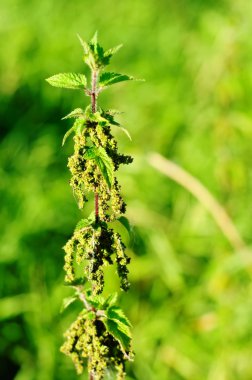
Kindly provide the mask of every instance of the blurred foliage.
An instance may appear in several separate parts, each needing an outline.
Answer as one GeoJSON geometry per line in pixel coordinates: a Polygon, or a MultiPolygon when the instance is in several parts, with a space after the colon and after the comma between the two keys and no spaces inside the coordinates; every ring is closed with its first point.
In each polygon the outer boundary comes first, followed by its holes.
{"type": "MultiPolygon", "coordinates": [[[[94,1],[2,0],[0,7],[0,32],[1,40],[0,63],[1,112],[0,187],[1,206],[0,267],[0,378],[4,380],[71,380],[77,378],[72,363],[59,352],[63,332],[75,317],[81,305],[73,305],[59,315],[62,299],[70,293],[63,285],[63,247],[80,216],[68,183],[70,177],[65,164],[73,148],[70,138],[62,150],[60,142],[70,123],[59,119],[75,108],[87,103],[87,98],[76,92],[52,91],[44,79],[58,72],[85,70],[80,58],[81,49],[75,33],[89,39],[97,28],[103,45],[109,47],[123,42],[126,47],[115,56],[112,69],[123,68],[125,73],[146,79],[145,83],[115,86],[112,91],[101,96],[101,103],[124,111],[121,120],[133,137],[132,143],[119,131],[121,150],[136,157],[132,166],[121,170],[120,177],[128,207],[128,215],[135,226],[135,232],[129,253],[132,257],[131,272],[131,292],[121,296],[121,302],[134,326],[135,361],[128,369],[128,380],[206,380],[246,380],[252,378],[251,356],[252,348],[252,293],[251,208],[250,195],[252,184],[251,165],[252,110],[250,103],[252,88],[251,58],[252,2],[227,0],[130,1],[100,0],[94,1]],[[157,151],[175,162],[199,179],[227,210],[247,244],[246,250],[238,251],[231,247],[214,221],[188,191],[153,169],[146,158],[150,151],[157,151]]],[[[116,289],[118,284],[110,270],[108,291],[116,289]]],[[[90,203],[85,215],[93,208],[90,203]]]]}

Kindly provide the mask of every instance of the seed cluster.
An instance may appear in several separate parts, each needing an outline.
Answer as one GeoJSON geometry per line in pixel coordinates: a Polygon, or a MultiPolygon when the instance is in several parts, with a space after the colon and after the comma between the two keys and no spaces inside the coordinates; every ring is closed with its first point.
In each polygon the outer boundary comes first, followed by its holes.
{"type": "Polygon", "coordinates": [[[95,318],[94,313],[81,312],[76,320],[72,324],[65,334],[66,340],[60,349],[66,355],[70,356],[76,368],[78,374],[83,373],[83,367],[87,365],[89,373],[95,374],[95,380],[99,380],[103,379],[107,369],[114,367],[117,371],[117,380],[124,380],[124,368],[125,356],[117,340],[107,331],[105,326],[101,320],[95,318]]]}
{"type": "Polygon", "coordinates": [[[98,123],[87,120],[86,125],[81,134],[76,134],[74,138],[75,145],[74,149],[74,153],[69,159],[68,166],[72,175],[70,184],[78,201],[79,208],[83,208],[84,204],[87,200],[87,193],[92,192],[99,195],[99,217],[101,221],[111,221],[115,219],[120,215],[125,213],[126,209],[126,205],[120,193],[120,186],[114,174],[121,164],[128,164],[133,161],[132,157],[118,153],[118,148],[117,143],[112,135],[110,126],[102,126],[98,123]],[[107,183],[96,160],[91,158],[87,158],[85,154],[90,145],[99,148],[103,148],[111,162],[113,174],[113,182],[110,188],[107,183]]]}
{"type": "Polygon", "coordinates": [[[81,265],[84,261],[84,273],[88,280],[92,283],[92,287],[94,294],[99,294],[103,291],[104,283],[104,266],[116,262],[117,266],[117,270],[120,280],[122,290],[127,290],[129,286],[127,275],[128,273],[127,265],[130,261],[130,259],[125,252],[125,246],[123,243],[119,234],[111,229],[109,229],[106,223],[98,224],[100,223],[78,229],[76,229],[71,239],[66,244],[64,247],[65,253],[65,264],[64,268],[66,272],[65,281],[71,283],[72,283],[76,280],[75,267],[74,269],[75,264],[81,265]]]}

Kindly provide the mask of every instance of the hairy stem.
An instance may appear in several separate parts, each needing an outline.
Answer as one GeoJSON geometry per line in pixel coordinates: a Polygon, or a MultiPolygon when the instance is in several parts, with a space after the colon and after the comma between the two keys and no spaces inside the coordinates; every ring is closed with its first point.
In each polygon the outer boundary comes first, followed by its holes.
{"type": "MultiPolygon", "coordinates": [[[[92,111],[94,114],[97,110],[97,84],[98,72],[94,70],[92,72],[92,82],[91,99],[91,103],[92,111]]],[[[95,217],[97,223],[99,219],[99,196],[96,192],[95,195],[95,217]]]]}
{"type": "Polygon", "coordinates": [[[96,192],[95,197],[95,217],[97,223],[99,219],[99,196],[96,192]]]}
{"type": "Polygon", "coordinates": [[[91,97],[91,101],[92,111],[94,114],[97,110],[97,84],[98,72],[94,70],[93,72],[92,70],[92,84],[91,97]]]}

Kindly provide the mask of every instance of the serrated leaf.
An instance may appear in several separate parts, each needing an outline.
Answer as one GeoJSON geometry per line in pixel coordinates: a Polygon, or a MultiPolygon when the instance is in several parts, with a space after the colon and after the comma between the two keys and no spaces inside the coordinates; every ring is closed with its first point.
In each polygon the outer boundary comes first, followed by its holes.
{"type": "Polygon", "coordinates": [[[121,348],[127,352],[130,351],[131,340],[131,336],[129,328],[121,322],[109,319],[103,318],[103,322],[107,329],[110,334],[118,341],[121,346],[121,348]]]}
{"type": "Polygon", "coordinates": [[[112,185],[114,177],[113,174],[113,163],[111,159],[106,152],[104,148],[101,147],[97,148],[94,146],[86,148],[84,155],[84,158],[89,159],[94,159],[96,162],[107,184],[110,189],[112,185]]]}
{"type": "Polygon", "coordinates": [[[96,113],[91,113],[90,116],[94,122],[95,120],[99,125],[104,126],[109,126],[110,124],[109,120],[105,117],[102,116],[100,112],[94,112],[96,113]]]}
{"type": "Polygon", "coordinates": [[[84,118],[77,118],[74,123],[74,126],[76,134],[80,134],[86,125],[85,120],[84,118]]]}
{"type": "Polygon", "coordinates": [[[89,53],[89,48],[88,43],[83,40],[78,33],[77,36],[84,50],[84,53],[87,54],[89,53]]]}
{"type": "Polygon", "coordinates": [[[99,79],[99,86],[102,87],[108,86],[114,84],[124,81],[134,80],[134,77],[123,74],[116,73],[112,72],[105,72],[103,73],[102,73],[99,79]]]}
{"type": "Polygon", "coordinates": [[[105,302],[105,300],[102,296],[96,295],[92,295],[92,292],[89,288],[85,293],[87,302],[91,305],[97,309],[102,309],[105,302]]]}
{"type": "Polygon", "coordinates": [[[106,308],[107,308],[114,305],[117,301],[118,295],[117,293],[112,293],[106,300],[104,306],[106,308]]]}
{"type": "Polygon", "coordinates": [[[88,146],[85,150],[84,157],[86,159],[95,159],[97,155],[97,148],[93,146],[89,147],[88,146]]]}
{"type": "Polygon", "coordinates": [[[122,309],[119,307],[115,305],[111,305],[113,306],[108,307],[106,313],[108,318],[111,319],[120,321],[120,322],[129,327],[131,327],[131,324],[127,317],[125,315],[122,309]]]}
{"type": "Polygon", "coordinates": [[[120,124],[114,120],[114,116],[111,114],[107,112],[103,112],[102,114],[103,118],[105,118],[107,120],[107,124],[110,125],[120,126],[120,124]]]}
{"type": "Polygon", "coordinates": [[[108,114],[112,116],[119,114],[123,114],[124,112],[118,110],[112,109],[110,109],[106,111],[106,114],[108,114]]]}
{"type": "Polygon", "coordinates": [[[75,231],[77,231],[90,225],[91,223],[87,220],[89,219],[81,219],[77,224],[75,228],[75,231]]]}
{"type": "Polygon", "coordinates": [[[67,139],[71,134],[71,133],[75,132],[77,134],[81,133],[82,130],[85,124],[85,120],[82,118],[77,118],[75,121],[73,126],[65,133],[64,138],[63,136],[62,146],[64,145],[67,139]]]}
{"type": "Polygon", "coordinates": [[[86,76],[82,74],[76,73],[60,73],[46,79],[47,82],[51,85],[55,87],[71,89],[83,89],[86,87],[87,83],[86,76]]]}
{"type": "Polygon", "coordinates": [[[98,154],[96,158],[96,161],[106,182],[109,188],[111,188],[113,183],[114,176],[113,169],[113,163],[111,159],[106,152],[102,147],[100,147],[96,150],[98,150],[98,154]]]}
{"type": "Polygon", "coordinates": [[[61,313],[70,305],[75,301],[77,300],[77,299],[76,295],[75,297],[67,297],[63,299],[63,301],[60,311],[61,313]]]}
{"type": "Polygon", "coordinates": [[[81,108],[77,108],[71,112],[64,117],[63,116],[62,120],[70,118],[80,118],[85,116],[84,112],[81,108]]]}
{"type": "Polygon", "coordinates": [[[75,228],[75,231],[89,226],[93,224],[95,221],[95,214],[96,213],[92,212],[89,217],[85,219],[81,219],[77,224],[75,228]]]}
{"type": "Polygon", "coordinates": [[[92,112],[92,107],[90,103],[85,109],[85,111],[84,112],[86,117],[90,115],[92,112]]]}
{"type": "Polygon", "coordinates": [[[96,31],[94,35],[91,39],[89,43],[91,45],[96,46],[98,41],[98,31],[96,31]]]}

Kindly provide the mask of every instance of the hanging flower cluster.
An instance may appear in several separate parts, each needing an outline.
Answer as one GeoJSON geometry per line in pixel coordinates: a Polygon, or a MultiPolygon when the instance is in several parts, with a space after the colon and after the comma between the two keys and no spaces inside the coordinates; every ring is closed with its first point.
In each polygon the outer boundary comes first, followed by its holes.
{"type": "Polygon", "coordinates": [[[73,283],[76,279],[74,267],[75,262],[80,266],[85,260],[86,264],[84,271],[86,278],[91,282],[94,295],[99,294],[103,291],[104,283],[104,278],[103,267],[109,264],[113,264],[115,259],[117,266],[117,271],[120,278],[121,286],[122,290],[128,290],[129,284],[127,276],[128,272],[127,265],[131,261],[125,252],[125,246],[121,240],[120,235],[107,227],[106,223],[94,223],[93,225],[76,229],[73,236],[66,244],[64,248],[66,253],[65,258],[65,264],[64,268],[66,272],[65,281],[71,283],[73,283]]]}
{"type": "Polygon", "coordinates": [[[129,287],[127,266],[130,260],[125,251],[125,246],[119,233],[110,228],[107,223],[119,220],[127,227],[128,221],[123,215],[126,210],[126,205],[120,193],[121,189],[115,174],[121,164],[129,164],[133,161],[132,157],[119,153],[117,143],[112,134],[112,127],[119,127],[130,137],[128,131],[120,126],[114,116],[119,112],[111,110],[105,111],[97,105],[98,94],[112,84],[135,79],[127,75],[104,71],[105,66],[109,65],[111,57],[120,49],[121,45],[106,51],[99,45],[96,34],[88,44],[79,37],[84,53],[84,61],[89,67],[91,71],[91,82],[88,88],[86,75],[71,73],[58,74],[46,79],[52,86],[71,89],[84,90],[85,94],[91,98],[91,104],[84,109],[78,108],[69,113],[64,119],[74,118],[73,126],[68,130],[63,139],[63,145],[68,137],[74,133],[74,152],[68,161],[68,167],[71,173],[70,185],[81,210],[90,197],[94,196],[95,210],[87,219],[81,219],[77,225],[72,236],[64,246],[65,256],[65,283],[75,288],[75,295],[69,300],[65,300],[65,307],[78,298],[83,304],[83,310],[65,333],[66,340],[61,348],[62,352],[71,357],[79,374],[87,367],[90,380],[98,380],[103,379],[106,372],[116,369],[118,380],[124,379],[125,373],[125,362],[133,358],[131,343],[130,323],[120,308],[116,304],[116,295],[112,294],[106,299],[101,296],[104,286],[104,267],[108,265],[116,265],[121,287],[125,292],[129,287]],[[81,271],[81,277],[76,276],[81,271]]]}

